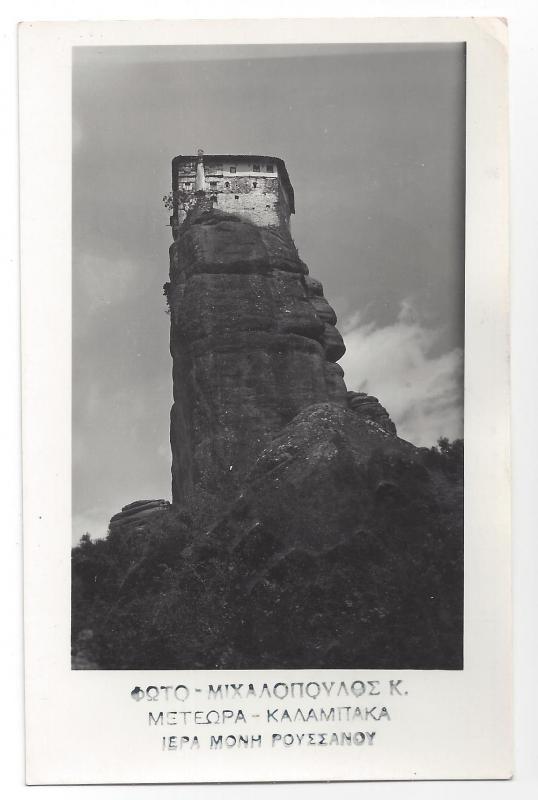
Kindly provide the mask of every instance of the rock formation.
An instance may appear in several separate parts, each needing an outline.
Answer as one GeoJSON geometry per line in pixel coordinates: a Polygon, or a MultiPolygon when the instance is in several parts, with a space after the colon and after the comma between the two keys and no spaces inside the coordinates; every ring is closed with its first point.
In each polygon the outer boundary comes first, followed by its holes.
{"type": "Polygon", "coordinates": [[[191,209],[170,252],[170,281],[165,288],[170,309],[174,399],[171,415],[173,502],[184,502],[197,487],[220,493],[236,486],[269,440],[303,409],[315,403],[330,401],[343,406],[347,403],[342,369],[335,363],[346,350],[335,325],[336,315],[324,297],[321,283],[310,278],[287,228],[261,228],[242,218],[204,207],[191,209]]]}
{"type": "Polygon", "coordinates": [[[224,180],[227,175],[205,175],[201,153],[196,157],[178,157],[174,186],[195,184],[196,190],[171,220],[175,240],[170,249],[170,281],[164,286],[170,311],[174,401],[171,413],[172,505],[162,500],[132,502],[112,518],[107,539],[93,543],[86,538],[73,552],[73,668],[141,669],[246,668],[462,668],[463,622],[463,443],[439,449],[418,448],[397,436],[396,427],[376,397],[347,389],[338,360],[346,350],[322,287],[300,259],[287,225],[294,195],[282,162],[275,177],[273,159],[257,157],[255,173],[266,167],[262,193],[256,175],[224,180]],[[230,213],[235,200],[244,213],[230,213]],[[202,188],[210,177],[211,195],[202,188]],[[256,197],[251,205],[249,179],[256,197]]]}
{"type": "Polygon", "coordinates": [[[381,405],[378,399],[363,392],[347,391],[347,403],[348,407],[364,419],[369,420],[387,433],[395,436],[397,432],[396,427],[390,418],[388,413],[385,408],[381,405]]]}
{"type": "Polygon", "coordinates": [[[143,522],[157,511],[165,510],[170,504],[166,501],[162,499],[158,500],[135,501],[123,507],[120,512],[116,514],[110,519],[109,530],[116,530],[121,528],[126,524],[130,526],[143,522]]]}

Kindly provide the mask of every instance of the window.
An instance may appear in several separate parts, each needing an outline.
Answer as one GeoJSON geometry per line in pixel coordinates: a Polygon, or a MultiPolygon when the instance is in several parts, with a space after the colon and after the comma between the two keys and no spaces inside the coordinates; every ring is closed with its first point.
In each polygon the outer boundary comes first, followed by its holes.
{"type": "Polygon", "coordinates": [[[234,166],[230,166],[230,173],[236,173],[236,167],[234,166]]]}
{"type": "Polygon", "coordinates": [[[252,185],[253,185],[253,188],[257,188],[257,184],[258,185],[256,181],[254,181],[252,185]]]}
{"type": "Polygon", "coordinates": [[[210,184],[210,188],[212,189],[216,189],[217,187],[217,182],[215,181],[211,181],[210,184]]]}
{"type": "Polygon", "coordinates": [[[184,185],[185,189],[190,189],[191,187],[191,182],[185,182],[184,185]]]}
{"type": "Polygon", "coordinates": [[[260,172],[260,165],[258,164],[253,164],[253,171],[256,172],[260,172]]]}
{"type": "Polygon", "coordinates": [[[238,200],[239,199],[239,195],[235,195],[235,199],[238,200]]]}
{"type": "Polygon", "coordinates": [[[229,182],[225,182],[225,188],[230,188],[230,184],[229,182]]]}
{"type": "Polygon", "coordinates": [[[267,165],[266,169],[268,173],[270,173],[274,172],[274,165],[272,164],[267,164],[267,165]]]}

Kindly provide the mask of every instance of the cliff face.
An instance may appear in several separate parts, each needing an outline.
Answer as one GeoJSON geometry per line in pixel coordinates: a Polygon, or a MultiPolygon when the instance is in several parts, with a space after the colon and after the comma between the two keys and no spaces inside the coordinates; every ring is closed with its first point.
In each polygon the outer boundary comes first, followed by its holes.
{"type": "Polygon", "coordinates": [[[182,503],[196,487],[220,493],[238,485],[256,457],[276,433],[307,406],[329,400],[343,406],[347,401],[342,369],[335,363],[346,350],[336,327],[336,315],[323,296],[321,284],[308,277],[307,267],[300,259],[287,228],[259,228],[243,219],[214,210],[195,210],[190,213],[170,251],[170,283],[166,286],[171,319],[171,352],[173,359],[174,403],[171,414],[173,501],[182,503]]]}

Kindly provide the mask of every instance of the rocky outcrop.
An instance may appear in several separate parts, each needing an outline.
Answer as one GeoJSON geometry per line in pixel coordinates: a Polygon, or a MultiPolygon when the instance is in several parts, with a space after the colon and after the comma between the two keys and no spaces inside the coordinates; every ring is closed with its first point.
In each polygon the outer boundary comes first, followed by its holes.
{"type": "Polygon", "coordinates": [[[211,535],[226,538],[230,518],[234,519],[239,538],[258,525],[282,539],[282,547],[298,546],[321,550],[343,536],[358,530],[378,530],[384,527],[386,507],[399,508],[399,535],[404,524],[420,528],[423,511],[427,510],[428,525],[433,525],[438,532],[443,526],[441,519],[437,517],[440,498],[447,486],[440,472],[427,466],[428,454],[394,435],[387,436],[384,430],[352,411],[331,403],[315,404],[300,412],[270,443],[259,455],[252,469],[244,479],[239,499],[231,507],[228,515],[213,527],[211,535]]]}
{"type": "Polygon", "coordinates": [[[153,500],[135,501],[123,507],[121,511],[113,516],[110,521],[109,528],[111,531],[120,529],[127,524],[131,526],[144,522],[156,512],[162,511],[169,507],[169,502],[162,499],[157,500],[153,500]]]}
{"type": "Polygon", "coordinates": [[[346,351],[341,337],[335,327],[336,315],[323,296],[322,284],[310,278],[287,228],[260,228],[241,218],[215,210],[192,209],[170,251],[170,281],[165,288],[170,309],[174,399],[171,415],[173,502],[183,502],[198,488],[223,493],[233,491],[270,439],[303,409],[312,404],[327,401],[346,405],[346,390],[341,369],[334,363],[346,351]]]}
{"type": "Polygon", "coordinates": [[[397,430],[386,409],[382,406],[377,398],[362,392],[347,391],[347,406],[363,419],[368,420],[373,424],[378,426],[382,430],[391,435],[396,435],[397,430]]]}

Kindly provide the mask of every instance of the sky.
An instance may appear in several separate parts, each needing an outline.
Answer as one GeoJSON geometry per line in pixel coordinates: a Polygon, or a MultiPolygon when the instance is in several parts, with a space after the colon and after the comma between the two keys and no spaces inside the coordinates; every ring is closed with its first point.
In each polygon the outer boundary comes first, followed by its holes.
{"type": "Polygon", "coordinates": [[[403,45],[303,45],[74,48],[73,57],[73,541],[88,531],[94,539],[105,535],[110,517],[133,499],[170,498],[169,415],[172,397],[169,321],[161,288],[168,278],[168,250],[172,236],[162,198],[170,190],[171,158],[203,148],[206,153],[255,153],[284,158],[295,192],[296,215],[292,218],[292,233],[300,254],[336,312],[348,351],[341,361],[348,389],[375,394],[393,417],[400,436],[419,445],[432,446],[441,435],[451,439],[463,436],[465,109],[465,57],[462,43],[403,45]]]}

